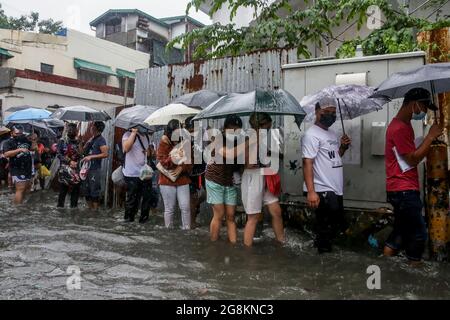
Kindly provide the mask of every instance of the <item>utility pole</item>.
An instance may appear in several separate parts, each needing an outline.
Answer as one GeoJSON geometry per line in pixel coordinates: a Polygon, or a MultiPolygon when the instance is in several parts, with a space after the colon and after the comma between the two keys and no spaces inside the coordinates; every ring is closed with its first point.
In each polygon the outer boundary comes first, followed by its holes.
{"type": "MultiPolygon", "coordinates": [[[[444,93],[437,96],[433,97],[439,107],[439,118],[433,120],[438,122],[444,127],[444,141],[434,141],[427,157],[427,172],[426,176],[427,188],[427,214],[429,233],[430,253],[432,258],[439,261],[449,260],[448,247],[450,236],[449,195],[449,150],[450,116],[450,93],[444,93]]],[[[427,45],[427,63],[449,62],[448,53],[450,50],[450,28],[445,28],[422,32],[418,36],[418,42],[427,45]]]]}

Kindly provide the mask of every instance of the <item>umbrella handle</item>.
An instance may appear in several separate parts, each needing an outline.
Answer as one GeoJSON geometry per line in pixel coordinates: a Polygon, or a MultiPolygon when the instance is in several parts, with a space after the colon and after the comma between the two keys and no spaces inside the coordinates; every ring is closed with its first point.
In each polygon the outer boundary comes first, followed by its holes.
{"type": "Polygon", "coordinates": [[[345,135],[346,135],[344,126],[342,114],[341,107],[339,100],[339,98],[337,98],[339,113],[340,113],[340,117],[343,133],[345,135]]]}

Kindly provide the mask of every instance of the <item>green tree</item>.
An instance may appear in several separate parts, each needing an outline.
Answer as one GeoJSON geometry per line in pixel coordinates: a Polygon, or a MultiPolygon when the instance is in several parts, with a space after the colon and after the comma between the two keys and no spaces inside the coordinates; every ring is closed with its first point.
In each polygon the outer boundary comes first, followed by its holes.
{"type": "MultiPolygon", "coordinates": [[[[443,26],[450,25],[450,20],[440,20],[434,24],[425,19],[420,19],[404,10],[395,7],[388,0],[317,0],[313,2],[304,0],[305,9],[293,9],[291,0],[278,0],[273,3],[267,0],[191,0],[187,7],[187,14],[192,9],[198,10],[203,3],[207,1],[211,3],[210,15],[214,14],[223,6],[229,6],[231,20],[235,15],[240,7],[252,8],[254,12],[255,22],[248,27],[237,28],[233,23],[226,25],[214,24],[177,37],[168,44],[169,49],[179,42],[184,48],[193,43],[198,44],[194,53],[194,59],[207,59],[240,54],[256,50],[279,47],[297,48],[298,57],[311,58],[311,53],[308,45],[313,44],[321,48],[328,42],[336,38],[335,31],[337,27],[350,24],[355,24],[359,30],[368,20],[367,10],[370,6],[377,5],[382,13],[384,23],[381,29],[375,30],[365,39],[356,38],[344,43],[337,53],[338,57],[346,57],[354,55],[356,45],[361,44],[366,55],[402,52],[419,49],[416,40],[416,33],[421,30],[434,28],[435,25],[443,26]]],[[[434,0],[433,6],[438,8],[447,0],[434,0]]]]}
{"type": "Polygon", "coordinates": [[[62,21],[54,21],[53,19],[39,20],[39,13],[35,12],[32,12],[28,15],[22,15],[17,18],[12,16],[8,17],[5,13],[0,4],[0,28],[7,29],[19,30],[24,31],[33,31],[37,30],[41,33],[53,34],[59,31],[64,27],[62,21]]]}

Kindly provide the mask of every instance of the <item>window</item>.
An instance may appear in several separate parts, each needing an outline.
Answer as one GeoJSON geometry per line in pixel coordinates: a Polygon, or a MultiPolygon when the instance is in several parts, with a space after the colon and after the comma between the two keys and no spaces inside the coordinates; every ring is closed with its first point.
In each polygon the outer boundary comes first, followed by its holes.
{"type": "Polygon", "coordinates": [[[88,71],[79,69],[77,71],[77,79],[89,82],[100,85],[107,85],[107,75],[88,71]]]}
{"type": "Polygon", "coordinates": [[[41,63],[41,71],[42,73],[53,74],[54,66],[49,64],[41,63]]]}
{"type": "MultiPolygon", "coordinates": [[[[134,94],[135,79],[129,79],[128,88],[128,92],[132,94],[134,94]]],[[[121,78],[119,79],[120,85],[120,89],[123,90],[125,89],[125,78],[121,78]]]]}
{"type": "Polygon", "coordinates": [[[120,18],[116,18],[118,19],[114,19],[106,23],[106,35],[108,35],[121,32],[121,22],[122,22],[120,18]]]}

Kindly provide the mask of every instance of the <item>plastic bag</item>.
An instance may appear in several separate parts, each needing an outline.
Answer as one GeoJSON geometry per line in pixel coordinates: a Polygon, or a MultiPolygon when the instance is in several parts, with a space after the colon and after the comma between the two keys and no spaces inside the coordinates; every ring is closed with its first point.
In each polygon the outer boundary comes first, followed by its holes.
{"type": "Polygon", "coordinates": [[[278,174],[269,175],[265,175],[266,185],[270,193],[271,193],[276,196],[279,196],[281,193],[281,179],[279,174],[277,173],[278,174]]]}
{"type": "Polygon", "coordinates": [[[51,176],[51,173],[46,166],[42,165],[41,166],[39,169],[39,175],[42,179],[43,178],[51,176]]]}
{"type": "Polygon", "coordinates": [[[141,168],[140,173],[140,178],[142,181],[149,180],[153,177],[153,169],[147,164],[146,164],[141,168]]]}
{"type": "Polygon", "coordinates": [[[123,168],[124,167],[120,166],[118,168],[113,171],[111,178],[115,186],[124,186],[126,185],[125,178],[123,174],[123,168]]]}

